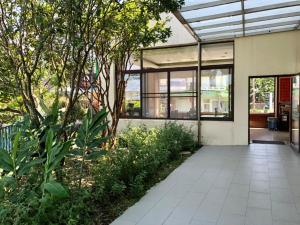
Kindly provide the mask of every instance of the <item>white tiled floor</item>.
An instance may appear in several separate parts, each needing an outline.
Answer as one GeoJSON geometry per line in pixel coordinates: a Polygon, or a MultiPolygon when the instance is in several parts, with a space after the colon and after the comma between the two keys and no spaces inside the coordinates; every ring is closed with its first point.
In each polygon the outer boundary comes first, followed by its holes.
{"type": "Polygon", "coordinates": [[[208,146],[201,149],[174,171],[163,181],[152,188],[148,192],[143,198],[112,223],[112,225],[300,225],[300,155],[292,150],[289,146],[279,145],[251,145],[249,146],[208,146]]]}

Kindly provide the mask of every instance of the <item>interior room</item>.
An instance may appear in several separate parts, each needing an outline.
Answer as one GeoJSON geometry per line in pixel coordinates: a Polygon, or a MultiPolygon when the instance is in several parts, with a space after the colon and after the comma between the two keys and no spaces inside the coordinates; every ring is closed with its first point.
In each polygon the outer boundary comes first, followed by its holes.
{"type": "Polygon", "coordinates": [[[290,144],[290,129],[291,99],[292,101],[291,92],[291,88],[292,76],[269,76],[267,77],[249,77],[249,103],[250,143],[263,143],[286,144],[290,144]]]}

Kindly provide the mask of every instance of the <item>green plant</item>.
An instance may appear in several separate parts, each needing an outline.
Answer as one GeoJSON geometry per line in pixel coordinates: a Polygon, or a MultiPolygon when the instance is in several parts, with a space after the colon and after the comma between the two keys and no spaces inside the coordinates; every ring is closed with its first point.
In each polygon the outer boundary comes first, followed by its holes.
{"type": "Polygon", "coordinates": [[[98,112],[94,117],[90,109],[84,118],[82,124],[79,129],[77,138],[75,142],[78,148],[72,153],[76,156],[81,160],[80,164],[79,177],[78,185],[80,189],[81,188],[83,173],[83,169],[84,165],[87,160],[93,160],[98,158],[104,155],[105,151],[100,148],[108,139],[108,136],[102,136],[106,129],[108,124],[107,117],[107,113],[105,108],[98,112]]]}
{"type": "Polygon", "coordinates": [[[170,152],[170,156],[173,160],[174,159],[178,158],[180,154],[180,151],[188,150],[193,152],[196,146],[196,142],[194,141],[194,137],[191,131],[186,128],[182,125],[174,122],[168,122],[160,129],[159,130],[159,134],[158,136],[160,147],[165,149],[170,152]]]}
{"type": "Polygon", "coordinates": [[[55,140],[54,134],[52,129],[50,129],[47,134],[46,141],[46,147],[45,145],[46,153],[47,157],[44,166],[43,185],[42,183],[43,198],[44,200],[50,197],[53,198],[59,198],[59,199],[68,197],[68,194],[64,187],[58,182],[56,181],[52,175],[53,171],[57,168],[62,160],[68,152],[68,149],[69,151],[71,145],[71,141],[69,141],[62,143],[55,140]]]}

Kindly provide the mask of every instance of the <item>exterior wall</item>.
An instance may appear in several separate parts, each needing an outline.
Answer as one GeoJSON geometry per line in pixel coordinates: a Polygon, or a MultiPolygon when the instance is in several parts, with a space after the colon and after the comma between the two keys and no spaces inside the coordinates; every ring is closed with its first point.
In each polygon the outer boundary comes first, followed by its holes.
{"type": "Polygon", "coordinates": [[[185,44],[196,43],[197,41],[187,30],[181,23],[173,14],[168,14],[164,13],[160,15],[163,17],[161,18],[169,18],[169,22],[167,22],[167,26],[171,27],[172,35],[167,41],[166,43],[157,43],[156,46],[175,45],[185,44]]]}
{"type": "MultiPolygon", "coordinates": [[[[288,75],[300,73],[300,31],[292,31],[286,32],[246,37],[235,39],[234,92],[234,122],[226,121],[201,121],[201,135],[202,143],[206,145],[248,145],[248,80],[249,76],[278,75],[288,75]]],[[[144,124],[150,127],[163,125],[167,120],[137,120],[121,119],[119,129],[121,130],[129,124],[133,125],[144,124]]],[[[184,124],[189,127],[191,126],[193,131],[197,134],[197,121],[181,121],[177,121],[184,124]]],[[[172,42],[178,38],[181,40],[181,35],[172,38],[172,42]]],[[[176,44],[182,44],[181,41],[176,44]]]]}

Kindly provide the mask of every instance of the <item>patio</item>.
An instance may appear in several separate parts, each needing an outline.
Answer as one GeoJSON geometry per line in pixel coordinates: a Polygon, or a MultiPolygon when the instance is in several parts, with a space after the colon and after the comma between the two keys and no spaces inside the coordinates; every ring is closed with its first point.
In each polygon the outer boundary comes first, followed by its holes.
{"type": "Polygon", "coordinates": [[[188,225],[300,225],[300,156],[288,146],[282,145],[251,145],[249,146],[205,146],[192,156],[163,181],[154,187],[138,202],[112,223],[112,225],[188,225]]]}

